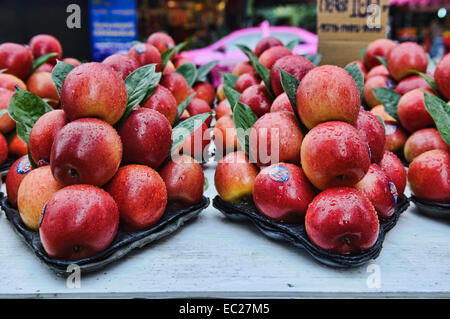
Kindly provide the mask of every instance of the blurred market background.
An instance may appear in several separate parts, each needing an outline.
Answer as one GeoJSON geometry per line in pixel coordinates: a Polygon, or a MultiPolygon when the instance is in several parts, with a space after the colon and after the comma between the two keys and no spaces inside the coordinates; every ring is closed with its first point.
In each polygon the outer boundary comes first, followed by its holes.
{"type": "MultiPolygon", "coordinates": [[[[56,36],[62,43],[66,56],[72,56],[87,60],[101,60],[106,53],[101,51],[115,41],[117,45],[114,50],[126,49],[134,40],[145,40],[150,33],[161,30],[168,32],[178,43],[190,38],[189,49],[202,48],[216,42],[233,31],[258,26],[265,20],[272,26],[294,26],[316,34],[317,5],[316,0],[182,0],[139,0],[135,1],[115,0],[43,0],[37,1],[31,0],[9,1],[0,0],[0,42],[9,42],[27,43],[32,36],[39,33],[47,33],[56,36]],[[76,4],[80,7],[81,21],[81,28],[70,29],[65,26],[69,13],[65,12],[70,4],[76,4]]],[[[438,58],[450,50],[450,0],[390,0],[388,38],[400,41],[415,41],[423,45],[432,57],[438,58]]]]}

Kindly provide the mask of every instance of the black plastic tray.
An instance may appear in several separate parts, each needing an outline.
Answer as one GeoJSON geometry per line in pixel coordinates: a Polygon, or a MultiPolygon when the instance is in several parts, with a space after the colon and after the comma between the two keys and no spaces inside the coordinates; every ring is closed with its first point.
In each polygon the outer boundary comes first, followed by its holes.
{"type": "Polygon", "coordinates": [[[411,195],[411,200],[422,214],[435,218],[443,219],[447,219],[450,220],[450,204],[448,204],[433,202],[425,200],[419,198],[414,195],[411,195]]]}
{"type": "Polygon", "coordinates": [[[18,158],[7,158],[7,160],[1,165],[0,166],[0,176],[2,177],[6,177],[8,173],[10,168],[14,163],[17,159],[18,158]]]}
{"type": "Polygon", "coordinates": [[[135,232],[123,232],[119,230],[115,238],[109,247],[100,253],[92,257],[71,261],[58,260],[48,257],[42,245],[38,232],[30,231],[23,223],[17,209],[11,207],[7,198],[0,192],[0,205],[5,212],[7,218],[17,232],[39,259],[59,275],[63,276],[68,275],[67,270],[68,266],[72,264],[78,265],[83,273],[95,271],[100,269],[113,262],[121,259],[133,249],[140,248],[148,244],[174,232],[187,221],[196,217],[203,210],[209,206],[210,200],[204,196],[199,204],[180,210],[166,210],[158,223],[154,226],[146,230],[135,232]]]}
{"type": "Polygon", "coordinates": [[[217,195],[213,201],[213,206],[230,219],[236,221],[244,221],[249,220],[253,222],[258,229],[270,238],[287,242],[299,248],[305,249],[313,258],[322,263],[332,267],[343,268],[357,267],[362,265],[379,256],[386,233],[395,226],[401,213],[405,211],[409,205],[409,200],[406,196],[401,197],[394,213],[392,217],[386,220],[380,220],[380,229],[377,241],[373,247],[356,255],[342,255],[329,252],[320,248],[311,242],[307,235],[304,224],[291,224],[281,223],[270,219],[259,213],[252,201],[244,204],[232,204],[224,201],[217,195]]]}

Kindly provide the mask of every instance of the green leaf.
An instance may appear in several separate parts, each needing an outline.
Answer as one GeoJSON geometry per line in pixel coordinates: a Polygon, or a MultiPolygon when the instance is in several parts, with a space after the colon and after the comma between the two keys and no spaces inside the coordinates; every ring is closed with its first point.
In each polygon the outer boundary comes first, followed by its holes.
{"type": "Polygon", "coordinates": [[[184,111],[187,107],[196,94],[196,91],[189,96],[181,103],[178,105],[177,110],[177,116],[175,122],[176,123],[178,123],[179,119],[184,111]]]}
{"type": "Polygon", "coordinates": [[[209,113],[204,113],[200,114],[190,117],[177,125],[172,131],[172,145],[170,154],[174,154],[175,150],[176,152],[182,144],[195,130],[199,128],[212,113],[208,112],[209,113]]]}
{"type": "Polygon", "coordinates": [[[185,78],[187,82],[189,87],[190,87],[194,84],[197,77],[197,70],[194,64],[189,62],[185,63],[178,67],[178,68],[174,71],[180,74],[185,78]]]}
{"type": "Polygon", "coordinates": [[[399,101],[401,97],[401,95],[389,88],[374,88],[373,92],[374,92],[375,97],[382,103],[386,112],[391,116],[398,120],[397,107],[399,101]]]}
{"type": "Polygon", "coordinates": [[[434,79],[428,75],[424,73],[420,72],[416,70],[410,70],[410,73],[413,73],[421,76],[427,83],[436,94],[440,94],[439,90],[438,89],[434,79]]]}
{"type": "Polygon", "coordinates": [[[301,122],[298,112],[296,102],[297,90],[300,83],[300,81],[296,77],[291,74],[280,68],[278,68],[280,72],[281,84],[289,99],[292,108],[299,122],[301,122]]]}
{"type": "Polygon", "coordinates": [[[360,95],[360,99],[362,102],[363,97],[364,81],[364,76],[361,70],[356,63],[352,63],[352,64],[344,68],[352,77],[357,85],[359,90],[360,95]]]}
{"type": "Polygon", "coordinates": [[[286,44],[285,47],[292,51],[293,51],[296,46],[298,45],[299,41],[298,39],[295,39],[291,41],[286,44]]]}
{"type": "Polygon", "coordinates": [[[255,57],[254,53],[253,52],[248,46],[241,44],[236,44],[236,48],[237,47],[242,51],[243,51],[244,55],[245,53],[249,59],[250,61],[251,59],[251,57],[255,57]]]}
{"type": "Polygon", "coordinates": [[[249,154],[249,141],[250,133],[251,129],[258,118],[254,113],[249,106],[239,101],[233,109],[233,120],[236,130],[236,132],[239,144],[246,153],[249,154]]]}
{"type": "Polygon", "coordinates": [[[433,119],[440,134],[444,141],[450,146],[450,106],[446,102],[439,98],[431,94],[424,92],[424,101],[426,109],[433,119]]]}
{"type": "Polygon", "coordinates": [[[31,72],[29,73],[32,74],[42,65],[48,61],[52,58],[58,55],[56,54],[58,53],[51,53],[44,55],[35,60],[34,60],[31,72]]]}
{"type": "Polygon", "coordinates": [[[320,53],[317,53],[313,55],[307,55],[309,54],[300,55],[302,56],[309,60],[314,66],[316,66],[320,63],[322,56],[320,53]]]}
{"type": "Polygon", "coordinates": [[[387,59],[383,57],[379,56],[375,57],[380,61],[380,63],[386,67],[387,68],[388,68],[387,65],[387,59]]]}
{"type": "Polygon", "coordinates": [[[234,89],[236,84],[236,82],[238,78],[239,77],[233,74],[222,72],[224,86],[228,86],[234,89]]]}
{"type": "Polygon", "coordinates": [[[215,67],[218,62],[219,61],[215,60],[205,64],[199,67],[197,71],[197,77],[196,82],[201,81],[206,81],[208,73],[215,67]]]}
{"type": "Polygon", "coordinates": [[[177,54],[181,52],[187,47],[190,42],[190,39],[188,39],[183,42],[176,45],[175,48],[177,54]]]}
{"type": "Polygon", "coordinates": [[[52,79],[55,86],[59,95],[60,95],[61,88],[65,78],[72,69],[76,67],[71,64],[67,63],[58,60],[56,65],[55,66],[52,71],[52,79]]]}
{"type": "Polygon", "coordinates": [[[9,103],[8,108],[8,112],[12,119],[16,120],[16,127],[18,136],[28,145],[29,141],[29,136],[36,121],[44,114],[54,109],[51,107],[40,98],[32,93],[22,89],[16,85],[16,90],[9,103]]]}
{"type": "Polygon", "coordinates": [[[233,110],[235,106],[239,101],[240,97],[241,94],[237,91],[234,89],[230,87],[225,85],[223,88],[223,91],[226,98],[230,104],[231,110],[233,110]]]}
{"type": "Polygon", "coordinates": [[[364,64],[365,62],[365,57],[367,49],[368,48],[365,47],[361,48],[360,53],[361,51],[362,60],[364,64]]]}
{"type": "Polygon", "coordinates": [[[37,165],[31,155],[29,145],[27,145],[27,153],[28,159],[32,168],[32,169],[37,168],[37,165]]]}
{"type": "Polygon", "coordinates": [[[176,49],[175,47],[167,50],[161,54],[162,64],[162,70],[164,70],[173,53],[174,53],[176,49]]]}

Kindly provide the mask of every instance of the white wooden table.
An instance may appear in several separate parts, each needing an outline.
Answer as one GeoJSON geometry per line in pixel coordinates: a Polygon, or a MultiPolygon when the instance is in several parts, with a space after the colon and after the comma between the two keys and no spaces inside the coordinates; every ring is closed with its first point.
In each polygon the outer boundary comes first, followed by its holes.
{"type": "MultiPolygon", "coordinates": [[[[395,228],[387,234],[380,256],[370,264],[354,269],[334,269],[317,263],[306,253],[287,244],[268,239],[250,224],[237,224],[228,220],[211,205],[195,220],[185,225],[175,234],[156,243],[133,252],[124,259],[96,273],[81,276],[81,288],[69,288],[64,278],[57,276],[36,258],[15,232],[2,212],[0,220],[0,297],[201,297],[450,297],[450,223],[424,218],[411,203],[410,208],[402,214],[395,228]],[[379,287],[367,284],[368,278],[380,278],[379,287]]],[[[214,166],[208,163],[205,173],[210,183],[206,195],[212,199],[216,194],[214,186],[214,166]]]]}

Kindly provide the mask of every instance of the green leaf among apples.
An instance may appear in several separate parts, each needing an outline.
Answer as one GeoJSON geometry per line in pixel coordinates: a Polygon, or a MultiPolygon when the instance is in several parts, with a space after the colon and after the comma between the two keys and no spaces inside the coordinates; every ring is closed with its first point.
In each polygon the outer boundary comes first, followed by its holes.
{"type": "Polygon", "coordinates": [[[203,82],[207,80],[207,76],[210,72],[216,65],[219,62],[216,60],[209,62],[200,66],[197,70],[197,77],[195,81],[196,82],[203,82]]]}
{"type": "Polygon", "coordinates": [[[223,82],[224,86],[228,86],[234,89],[236,84],[236,82],[238,78],[238,76],[234,75],[234,74],[222,72],[223,80],[223,82]]]}
{"type": "Polygon", "coordinates": [[[361,101],[363,100],[364,79],[364,76],[361,70],[357,65],[356,63],[352,63],[352,64],[344,68],[353,78],[358,87],[361,101]]]}
{"type": "Polygon", "coordinates": [[[193,63],[188,62],[183,64],[178,67],[175,71],[176,72],[180,74],[185,78],[187,82],[189,87],[192,87],[195,82],[197,78],[197,69],[193,63]]]}
{"type": "Polygon", "coordinates": [[[312,55],[304,54],[300,55],[307,59],[315,66],[316,66],[320,63],[322,56],[320,53],[317,53],[312,55]]]}
{"type": "Polygon", "coordinates": [[[189,104],[196,94],[196,91],[189,96],[181,103],[178,105],[177,110],[177,114],[176,118],[175,123],[179,123],[178,122],[182,114],[189,104]]]}
{"type": "Polygon", "coordinates": [[[205,120],[211,115],[211,111],[207,113],[204,113],[193,116],[183,121],[176,126],[172,131],[172,145],[171,149],[170,154],[174,154],[188,137],[205,122],[205,120]]]}
{"type": "Polygon", "coordinates": [[[176,49],[176,47],[174,47],[167,50],[161,54],[162,66],[162,70],[164,70],[167,64],[171,57],[174,53],[176,49]]]}
{"type": "Polygon", "coordinates": [[[258,118],[254,113],[249,106],[239,101],[235,106],[233,110],[233,120],[236,130],[237,137],[239,145],[241,145],[242,149],[249,155],[249,145],[250,131],[254,124],[258,118]]]}
{"type": "Polygon", "coordinates": [[[296,99],[298,87],[301,81],[291,74],[280,68],[278,68],[280,72],[281,83],[284,90],[287,95],[292,108],[294,113],[296,116],[299,122],[301,122],[298,112],[296,103],[296,99]]]}
{"type": "Polygon", "coordinates": [[[299,39],[295,39],[293,40],[292,40],[285,45],[285,47],[292,51],[293,51],[295,47],[299,44],[299,39]]]}
{"type": "Polygon", "coordinates": [[[398,120],[397,106],[399,101],[401,97],[401,95],[396,92],[392,89],[388,88],[374,88],[373,92],[375,96],[383,105],[386,112],[391,116],[397,120],[398,120]]]}
{"type": "Polygon", "coordinates": [[[444,101],[440,98],[426,92],[424,92],[424,103],[427,110],[433,119],[440,134],[444,141],[450,146],[450,106],[444,101]]]}
{"type": "Polygon", "coordinates": [[[30,71],[30,75],[34,73],[38,68],[52,58],[58,55],[56,54],[58,53],[50,53],[45,55],[44,55],[35,60],[34,60],[31,72],[30,71]]]}
{"type": "Polygon", "coordinates": [[[381,64],[388,69],[387,63],[387,59],[383,57],[379,56],[376,56],[376,57],[381,64]]]}
{"type": "Polygon", "coordinates": [[[434,79],[427,74],[420,72],[416,70],[411,70],[410,72],[418,75],[422,77],[427,83],[435,93],[440,95],[440,93],[438,89],[434,79]]]}
{"type": "Polygon", "coordinates": [[[63,62],[58,60],[56,65],[55,66],[52,71],[52,79],[55,86],[59,96],[60,94],[61,88],[65,78],[67,75],[75,66],[71,64],[63,62]]]}
{"type": "Polygon", "coordinates": [[[233,88],[229,86],[225,85],[223,88],[223,91],[226,98],[230,104],[230,107],[233,112],[235,106],[236,106],[239,101],[240,97],[241,94],[233,88]]]}

